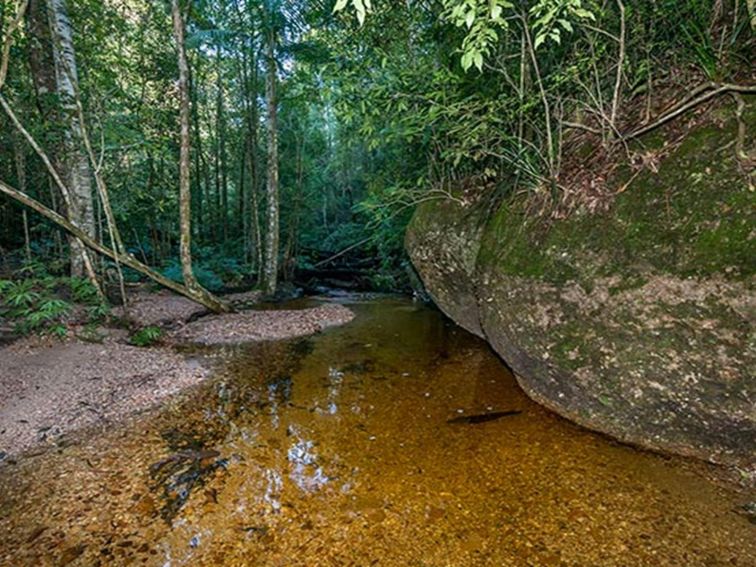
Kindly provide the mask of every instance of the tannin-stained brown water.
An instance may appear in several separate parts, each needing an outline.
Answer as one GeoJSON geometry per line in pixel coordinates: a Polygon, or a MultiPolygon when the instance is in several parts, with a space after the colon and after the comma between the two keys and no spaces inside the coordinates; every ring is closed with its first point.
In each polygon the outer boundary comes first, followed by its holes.
{"type": "Polygon", "coordinates": [[[566,422],[533,403],[519,390],[512,375],[483,342],[451,324],[435,311],[397,298],[345,300],[358,316],[352,323],[306,339],[199,351],[190,354],[217,362],[217,376],[165,406],[124,423],[73,436],[67,446],[0,467],[0,565],[60,565],[390,565],[405,566],[524,565],[756,565],[756,527],[735,511],[746,497],[708,480],[687,463],[623,446],[566,422]],[[512,410],[522,412],[475,424],[452,418],[512,410]]]}

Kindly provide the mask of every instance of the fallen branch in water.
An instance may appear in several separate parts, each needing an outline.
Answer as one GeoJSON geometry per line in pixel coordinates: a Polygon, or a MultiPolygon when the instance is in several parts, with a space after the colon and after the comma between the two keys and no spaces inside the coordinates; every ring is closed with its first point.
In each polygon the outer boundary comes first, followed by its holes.
{"type": "Polygon", "coordinates": [[[502,411],[479,414],[471,415],[463,415],[447,420],[447,424],[477,424],[484,423],[505,417],[518,415],[523,412],[519,410],[510,410],[508,411],[502,411]]]}

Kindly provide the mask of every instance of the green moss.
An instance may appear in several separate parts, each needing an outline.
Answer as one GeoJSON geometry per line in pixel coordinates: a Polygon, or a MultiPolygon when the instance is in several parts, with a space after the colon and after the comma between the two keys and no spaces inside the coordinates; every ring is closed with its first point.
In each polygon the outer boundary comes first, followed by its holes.
{"type": "MultiPolygon", "coordinates": [[[[557,363],[559,367],[574,370],[587,365],[587,361],[584,352],[584,338],[573,333],[569,333],[550,350],[551,355],[557,363]]],[[[564,329],[560,329],[560,333],[564,332],[564,329]]]]}
{"type": "Polygon", "coordinates": [[[408,234],[422,234],[434,228],[439,228],[445,231],[456,225],[466,227],[472,225],[480,226],[485,220],[484,210],[479,206],[473,206],[464,208],[455,202],[441,199],[425,202],[417,208],[407,228],[408,234]]]}
{"type": "Polygon", "coordinates": [[[563,255],[556,244],[563,244],[567,236],[547,225],[547,221],[530,215],[524,208],[522,202],[510,202],[502,206],[493,217],[484,235],[478,262],[499,266],[507,274],[540,278],[550,281],[564,282],[577,277],[578,273],[567,257],[563,255]]]}
{"type": "MultiPolygon", "coordinates": [[[[657,173],[648,169],[636,177],[622,193],[617,195],[611,209],[605,214],[577,214],[566,220],[551,221],[536,217],[527,211],[523,202],[510,200],[502,205],[491,220],[484,235],[479,258],[482,266],[505,274],[537,278],[557,284],[575,279],[588,288],[596,277],[618,275],[624,279],[612,292],[628,289],[644,284],[641,274],[651,271],[682,276],[705,276],[719,272],[733,279],[750,277],[756,272],[756,240],[752,235],[756,226],[756,194],[752,193],[734,155],[734,142],[737,126],[731,108],[724,126],[710,124],[691,131],[682,143],[661,161],[657,173]]],[[[611,185],[618,189],[630,179],[631,171],[620,167],[611,185]]],[[[645,147],[663,147],[659,130],[643,140],[645,147]]],[[[745,119],[756,124],[756,105],[752,105],[745,119]]]]}
{"type": "Polygon", "coordinates": [[[639,274],[630,274],[617,285],[609,288],[609,294],[613,296],[622,292],[640,288],[648,282],[647,278],[639,274]]]}

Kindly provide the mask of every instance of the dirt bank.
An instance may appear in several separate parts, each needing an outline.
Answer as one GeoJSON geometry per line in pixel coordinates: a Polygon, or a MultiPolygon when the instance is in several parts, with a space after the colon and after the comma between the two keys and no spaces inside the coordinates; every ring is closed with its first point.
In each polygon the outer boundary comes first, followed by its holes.
{"type": "MultiPolygon", "coordinates": [[[[175,327],[208,313],[203,306],[185,297],[177,295],[167,290],[152,291],[144,289],[129,293],[129,304],[125,311],[121,306],[113,310],[116,316],[122,318],[130,325],[136,327],[158,326],[163,327],[175,327]]],[[[237,309],[249,307],[260,300],[262,293],[258,291],[225,295],[221,298],[237,309]]]]}

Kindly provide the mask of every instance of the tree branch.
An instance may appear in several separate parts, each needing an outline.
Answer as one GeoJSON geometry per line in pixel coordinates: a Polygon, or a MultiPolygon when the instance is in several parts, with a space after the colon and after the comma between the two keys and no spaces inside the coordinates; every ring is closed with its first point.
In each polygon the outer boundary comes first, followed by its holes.
{"type": "Polygon", "coordinates": [[[8,66],[10,57],[10,50],[13,42],[12,40],[12,36],[16,29],[21,25],[29,0],[20,0],[18,4],[15,18],[10,23],[5,39],[3,43],[2,52],[0,60],[0,89],[2,89],[6,79],[8,66]]]}
{"type": "Polygon", "coordinates": [[[624,136],[625,140],[636,138],[663,125],[697,106],[719,95],[732,92],[746,94],[756,94],[756,85],[720,84],[713,90],[687,103],[680,106],[664,115],[652,124],[641,128],[624,136]]]}

